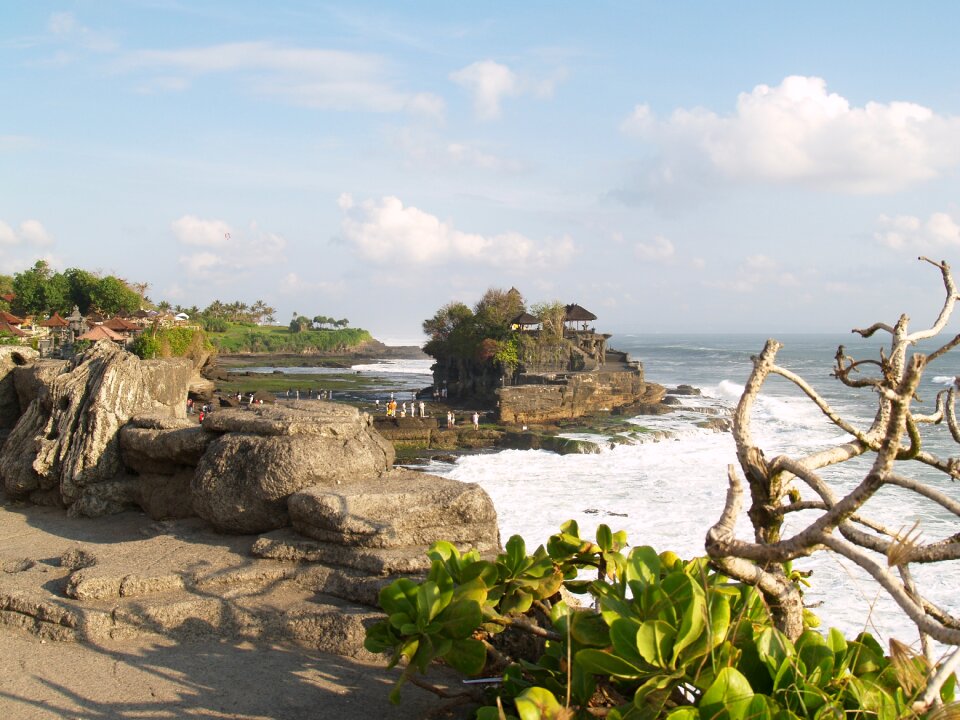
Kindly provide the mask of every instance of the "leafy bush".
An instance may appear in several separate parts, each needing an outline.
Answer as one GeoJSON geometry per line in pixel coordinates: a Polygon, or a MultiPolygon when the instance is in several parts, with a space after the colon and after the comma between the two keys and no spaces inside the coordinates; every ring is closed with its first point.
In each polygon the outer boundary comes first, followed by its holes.
{"type": "Polygon", "coordinates": [[[145,331],[135,338],[131,346],[131,351],[143,359],[178,357],[198,358],[201,354],[211,351],[212,347],[204,331],[197,328],[175,327],[171,328],[157,328],[145,331]]]}
{"type": "MultiPolygon", "coordinates": [[[[437,542],[429,551],[432,567],[424,583],[400,579],[383,589],[379,599],[388,618],[368,629],[366,647],[373,652],[391,651],[390,667],[404,659],[407,664],[390,699],[398,702],[401,685],[438,659],[467,674],[495,673],[503,677],[499,687],[478,700],[487,703],[476,713],[479,720],[606,717],[613,719],[730,720],[814,717],[874,717],[888,719],[916,716],[912,709],[930,671],[925,660],[898,646],[891,658],[868,632],[848,641],[835,629],[824,636],[808,627],[794,643],[776,629],[758,591],[715,572],[705,557],[689,561],[642,546],[625,553],[626,536],[601,525],[593,542],[581,539],[576,522],[570,521],[530,556],[521,537],[513,536],[494,560],[484,560],[474,551],[461,554],[451,543],[437,542]],[[593,608],[570,602],[571,595],[584,595],[593,608]],[[517,639],[525,635],[536,640],[532,645],[517,639]]],[[[943,686],[941,699],[952,702],[955,679],[943,686]]]]}

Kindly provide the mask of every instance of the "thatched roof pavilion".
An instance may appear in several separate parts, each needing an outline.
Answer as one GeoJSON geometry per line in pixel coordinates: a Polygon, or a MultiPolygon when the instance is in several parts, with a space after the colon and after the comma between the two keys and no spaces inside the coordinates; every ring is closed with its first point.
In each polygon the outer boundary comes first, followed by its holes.
{"type": "Polygon", "coordinates": [[[527,312],[523,312],[512,320],[511,321],[511,326],[517,326],[523,328],[540,324],[541,320],[527,312]]]}
{"type": "Polygon", "coordinates": [[[566,313],[565,318],[565,322],[587,322],[596,320],[598,317],[578,304],[570,304],[565,306],[566,313]]]}

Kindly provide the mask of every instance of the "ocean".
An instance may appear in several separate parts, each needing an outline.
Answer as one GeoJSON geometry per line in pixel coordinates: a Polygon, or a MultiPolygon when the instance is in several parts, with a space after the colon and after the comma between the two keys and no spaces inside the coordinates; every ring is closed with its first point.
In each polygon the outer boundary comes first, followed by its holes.
{"type": "MultiPolygon", "coordinates": [[[[671,549],[686,558],[702,554],[705,532],[719,517],[727,487],[726,466],[737,461],[731,434],[701,429],[694,425],[709,413],[730,416],[752,367],[751,358],[762,350],[766,337],[758,335],[659,335],[623,334],[614,336],[609,345],[642,362],[647,380],[671,387],[686,383],[701,389],[702,396],[681,398],[683,405],[670,415],[634,417],[631,422],[648,429],[667,431],[668,439],[614,447],[596,455],[558,455],[549,452],[512,450],[463,456],[454,464],[433,462],[426,471],[480,484],[490,494],[497,509],[502,536],[522,535],[530,552],[569,518],[577,519],[583,535],[591,537],[600,522],[627,532],[631,545],[650,545],[659,550],[671,549]]],[[[849,636],[868,629],[885,641],[893,636],[908,644],[916,642],[916,631],[891,600],[860,569],[830,553],[822,552],[794,563],[798,569],[813,571],[805,598],[827,627],[837,627],[849,636]]],[[[865,340],[853,335],[783,335],[777,363],[801,375],[845,417],[866,428],[876,411],[876,397],[870,390],[850,390],[831,377],[834,356],[840,343],[855,358],[877,358],[886,338],[878,336],[865,340]]],[[[754,412],[753,431],[768,458],[782,453],[798,456],[845,441],[850,437],[827,421],[817,407],[782,378],[770,378],[754,412]]],[[[866,505],[870,515],[893,529],[908,528],[917,521],[925,543],[957,532],[957,519],[939,507],[903,491],[884,489],[866,505]]],[[[931,597],[954,611],[960,609],[956,589],[960,583],[960,562],[918,568],[915,576],[931,597]]],[[[920,391],[921,410],[932,410],[936,394],[960,374],[960,356],[953,352],[927,369],[920,391]]],[[[872,461],[872,455],[821,473],[839,490],[856,485],[872,461]]],[[[924,426],[925,448],[945,457],[957,452],[946,425],[924,426]]],[[[950,479],[909,462],[899,471],[924,478],[955,498],[960,490],[950,479]]],[[[429,361],[406,361],[394,371],[423,375],[424,385],[429,384],[429,361]]],[[[792,516],[787,530],[812,520],[813,512],[792,516]]],[[[737,528],[744,538],[753,536],[745,516],[737,528]]],[[[928,353],[936,345],[927,344],[919,349],[928,353]]]]}

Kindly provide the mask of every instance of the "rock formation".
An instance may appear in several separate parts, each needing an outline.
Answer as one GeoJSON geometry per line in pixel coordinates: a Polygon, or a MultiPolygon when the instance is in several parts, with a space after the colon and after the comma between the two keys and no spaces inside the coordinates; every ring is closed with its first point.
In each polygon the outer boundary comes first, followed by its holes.
{"type": "Polygon", "coordinates": [[[184,389],[191,372],[190,361],[164,360],[143,361],[108,342],[101,342],[72,361],[50,361],[14,368],[15,384],[21,392],[33,395],[0,452],[0,469],[7,495],[17,498],[28,498],[43,503],[63,503],[79,514],[101,514],[116,510],[116,488],[106,484],[119,478],[124,470],[120,455],[119,430],[136,412],[159,411],[171,417],[185,417],[184,389]]]}
{"type": "Polygon", "coordinates": [[[327,487],[338,485],[362,484],[361,493],[369,486],[376,486],[378,477],[392,465],[394,457],[393,447],[373,430],[370,417],[349,406],[318,401],[287,406],[257,406],[253,410],[223,409],[204,420],[204,431],[220,434],[210,445],[198,464],[192,485],[194,511],[220,530],[228,532],[262,532],[290,525],[286,499],[294,493],[310,486],[327,487]]]}
{"type": "Polygon", "coordinates": [[[353,503],[368,507],[384,501],[384,489],[389,486],[395,512],[399,478],[410,486],[405,495],[413,504],[404,512],[424,529],[413,544],[429,543],[447,533],[455,540],[468,540],[471,532],[496,534],[493,510],[482,490],[472,497],[487,509],[470,519],[471,530],[440,524],[427,511],[428,506],[457,519],[462,498],[450,489],[461,484],[428,476],[387,475],[394,461],[394,447],[374,429],[371,417],[347,405],[317,401],[221,409],[208,415],[201,426],[186,416],[185,403],[194,372],[190,360],[141,360],[106,341],[70,361],[44,361],[25,353],[0,355],[7,370],[0,380],[0,422],[12,428],[0,452],[0,473],[8,497],[66,506],[73,515],[99,516],[137,505],[155,519],[199,516],[224,533],[260,533],[291,525],[288,498],[309,489],[318,498],[330,491],[349,492],[353,503]],[[362,504],[366,493],[378,500],[362,504]]]}

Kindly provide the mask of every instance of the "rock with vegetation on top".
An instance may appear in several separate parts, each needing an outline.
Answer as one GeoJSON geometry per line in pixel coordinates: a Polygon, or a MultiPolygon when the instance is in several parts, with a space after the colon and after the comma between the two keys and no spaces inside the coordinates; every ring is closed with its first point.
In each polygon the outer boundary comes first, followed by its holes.
{"type": "Polygon", "coordinates": [[[193,505],[196,513],[221,531],[245,533],[262,532],[290,525],[286,498],[299,490],[314,485],[331,486],[348,485],[379,476],[393,464],[394,448],[373,429],[369,416],[350,406],[323,402],[312,402],[281,406],[256,406],[252,409],[223,409],[207,417],[203,425],[205,431],[223,434],[210,445],[199,464],[192,484],[193,505]]]}

